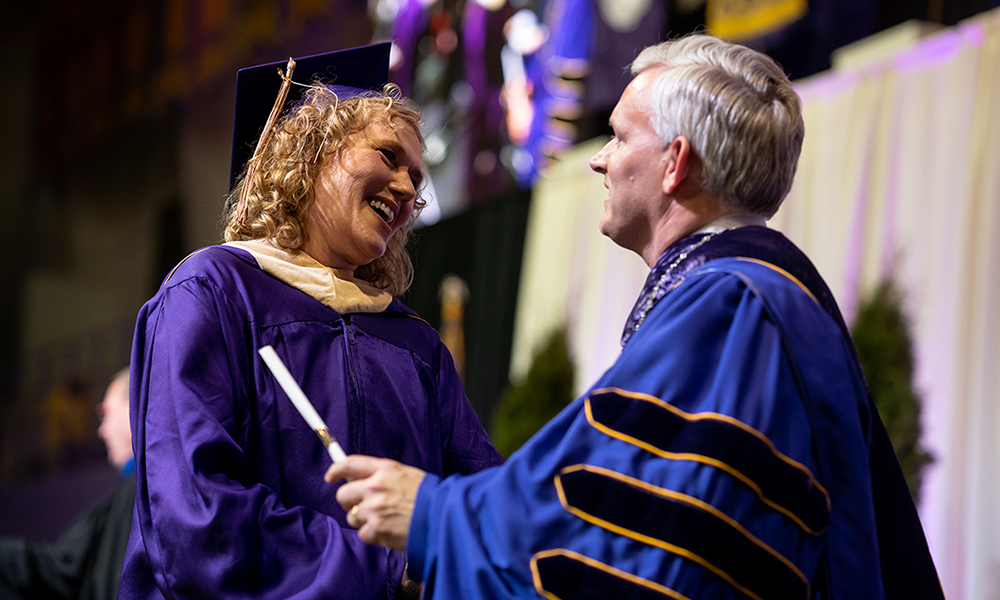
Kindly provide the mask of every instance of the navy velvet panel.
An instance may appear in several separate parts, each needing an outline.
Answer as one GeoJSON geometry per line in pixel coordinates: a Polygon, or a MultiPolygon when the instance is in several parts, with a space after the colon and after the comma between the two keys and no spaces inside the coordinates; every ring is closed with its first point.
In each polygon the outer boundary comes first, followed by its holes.
{"type": "Polygon", "coordinates": [[[762,434],[723,419],[721,415],[711,416],[704,413],[688,414],[672,406],[627,396],[611,390],[593,394],[589,400],[593,421],[607,428],[612,436],[618,434],[641,442],[667,456],[703,462],[719,466],[753,489],[765,503],[790,517],[808,532],[816,536],[826,529],[829,522],[829,498],[825,490],[820,487],[813,474],[800,464],[780,455],[762,434]]]}
{"type": "Polygon", "coordinates": [[[682,556],[713,572],[742,593],[760,598],[809,598],[808,579],[792,563],[752,536],[734,521],[704,502],[683,494],[657,488],[631,478],[581,466],[578,470],[567,468],[558,477],[570,512],[594,524],[682,556]]]}

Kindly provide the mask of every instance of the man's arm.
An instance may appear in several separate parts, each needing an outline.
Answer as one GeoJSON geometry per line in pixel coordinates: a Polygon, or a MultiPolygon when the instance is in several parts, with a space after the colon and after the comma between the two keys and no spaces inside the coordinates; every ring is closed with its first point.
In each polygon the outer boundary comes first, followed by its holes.
{"type": "MultiPolygon", "coordinates": [[[[681,285],[650,316],[616,363],[589,393],[573,403],[520,449],[504,466],[465,477],[418,477],[403,485],[405,467],[360,457],[327,473],[327,480],[359,476],[337,499],[347,508],[359,507],[351,526],[370,527],[361,538],[400,547],[407,542],[410,577],[423,579],[426,598],[464,597],[471,593],[500,599],[550,594],[568,598],[577,589],[619,598],[644,590],[671,591],[691,597],[791,597],[793,592],[807,595],[829,536],[856,547],[865,564],[871,564],[866,532],[841,520],[825,534],[823,518],[829,506],[812,481],[819,471],[812,456],[812,430],[799,384],[823,397],[824,406],[844,418],[829,433],[841,443],[834,455],[848,460],[846,448],[854,448],[856,417],[833,358],[845,364],[846,356],[829,348],[820,355],[828,368],[799,373],[820,379],[800,382],[782,342],[782,332],[756,294],[739,278],[717,270],[681,285]]],[[[822,346],[833,326],[810,310],[804,317],[810,335],[822,346]]],[[[877,572],[863,566],[837,570],[859,575],[857,583],[839,582],[853,589],[868,589],[877,572]]]]}

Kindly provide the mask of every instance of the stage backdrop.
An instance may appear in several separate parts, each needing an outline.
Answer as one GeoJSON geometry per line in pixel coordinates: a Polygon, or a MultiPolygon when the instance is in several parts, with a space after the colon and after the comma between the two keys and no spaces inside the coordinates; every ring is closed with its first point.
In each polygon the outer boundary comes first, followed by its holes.
{"type": "MultiPolygon", "coordinates": [[[[863,65],[835,70],[796,83],[805,105],[806,139],[793,191],[770,225],[784,232],[810,255],[831,287],[850,323],[859,301],[885,277],[894,274],[905,296],[915,338],[916,384],[923,397],[924,443],[936,458],[925,474],[921,515],[947,597],[953,600],[1000,598],[1000,392],[1000,11],[993,10],[956,27],[942,30],[863,65]]],[[[516,381],[526,373],[533,350],[552,328],[565,322],[578,372],[578,392],[585,391],[618,354],[621,328],[648,271],[640,259],[605,240],[596,229],[606,195],[601,177],[588,171],[587,160],[605,141],[597,140],[572,149],[536,188],[529,218],[511,361],[511,378],[516,381]]]]}

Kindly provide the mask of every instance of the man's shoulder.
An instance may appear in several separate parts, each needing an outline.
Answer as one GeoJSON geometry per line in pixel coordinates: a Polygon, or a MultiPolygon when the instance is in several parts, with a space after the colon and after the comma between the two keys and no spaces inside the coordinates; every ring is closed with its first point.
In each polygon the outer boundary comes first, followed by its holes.
{"type": "Polygon", "coordinates": [[[783,336],[818,335],[830,340],[843,335],[838,323],[804,282],[782,267],[760,259],[744,257],[721,257],[706,262],[689,272],[652,310],[633,338],[626,346],[623,355],[649,351],[651,343],[659,356],[667,356],[675,350],[726,344],[738,338],[746,342],[762,331],[761,327],[777,327],[783,336]]]}
{"type": "Polygon", "coordinates": [[[805,290],[834,321],[846,332],[838,305],[831,291],[816,267],[803,251],[779,231],[760,226],[747,226],[723,232],[697,251],[693,257],[696,265],[705,266],[725,258],[735,258],[746,259],[751,262],[763,263],[784,278],[776,278],[765,272],[765,278],[786,285],[790,284],[805,290]]]}
{"type": "Polygon", "coordinates": [[[809,300],[818,308],[823,309],[819,301],[811,289],[793,273],[774,263],[757,258],[741,256],[719,258],[705,263],[691,272],[686,278],[690,279],[711,274],[730,275],[736,279],[731,283],[747,288],[756,295],[769,298],[776,294],[791,294],[791,300],[805,301],[809,300]]]}
{"type": "Polygon", "coordinates": [[[695,283],[700,278],[712,279],[712,287],[703,293],[719,295],[708,304],[720,306],[720,311],[728,315],[732,311],[733,318],[745,324],[748,320],[747,315],[737,318],[737,311],[748,308],[749,304],[757,304],[759,317],[767,320],[787,335],[797,336],[807,335],[833,339],[844,335],[839,312],[835,304],[828,308],[811,288],[797,276],[781,266],[757,258],[741,257],[726,257],[707,262],[688,275],[688,279],[695,283]]]}

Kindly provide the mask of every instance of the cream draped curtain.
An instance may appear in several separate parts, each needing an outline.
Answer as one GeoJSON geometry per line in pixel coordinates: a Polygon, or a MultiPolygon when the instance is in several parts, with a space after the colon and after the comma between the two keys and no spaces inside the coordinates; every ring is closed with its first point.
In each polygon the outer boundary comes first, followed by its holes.
{"type": "MultiPolygon", "coordinates": [[[[905,296],[915,342],[917,386],[923,397],[924,444],[936,456],[924,479],[921,516],[948,599],[1000,599],[1000,10],[993,10],[862,67],[829,72],[796,83],[804,104],[806,138],[793,191],[770,225],[784,232],[812,258],[835,294],[849,323],[861,298],[872,291],[883,277],[894,275],[905,296]]],[[[621,329],[648,271],[640,258],[615,246],[596,230],[606,194],[601,177],[590,172],[586,161],[603,145],[603,140],[584,143],[568,153],[536,188],[529,223],[514,337],[511,376],[516,382],[527,372],[533,351],[556,326],[566,325],[577,370],[577,392],[584,391],[617,358],[621,329]]]]}

